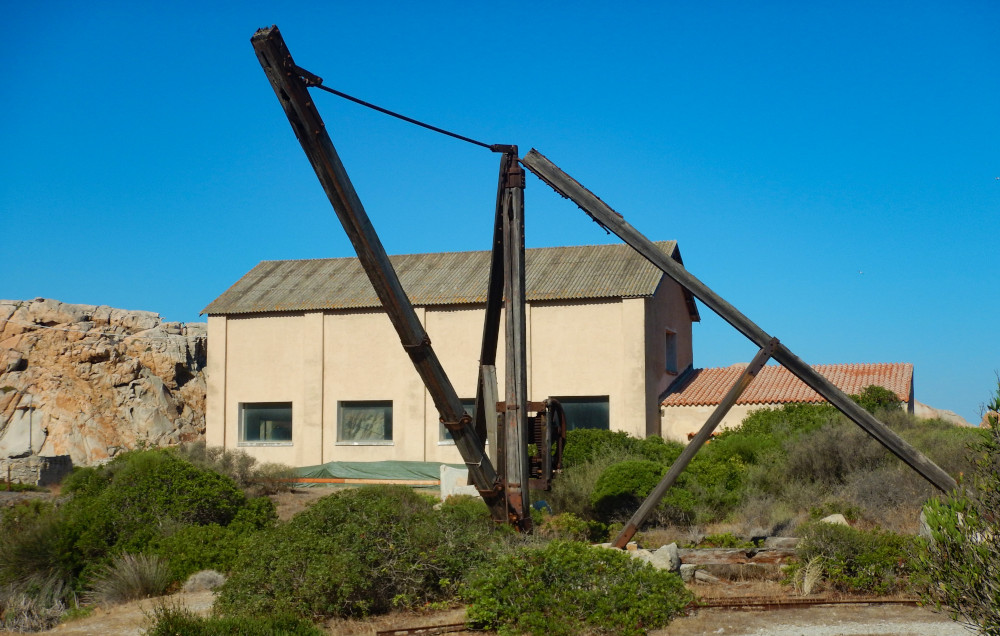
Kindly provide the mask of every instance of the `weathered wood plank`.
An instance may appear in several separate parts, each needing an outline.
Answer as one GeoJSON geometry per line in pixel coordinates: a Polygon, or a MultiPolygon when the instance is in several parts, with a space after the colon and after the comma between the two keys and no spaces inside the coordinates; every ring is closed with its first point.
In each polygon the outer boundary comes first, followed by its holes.
{"type": "Polygon", "coordinates": [[[695,548],[693,549],[679,549],[678,554],[682,564],[700,565],[783,564],[795,557],[795,549],[719,548],[695,548]]]}
{"type": "Polygon", "coordinates": [[[521,529],[527,531],[531,529],[529,490],[529,466],[527,450],[527,393],[524,246],[524,172],[517,160],[517,149],[515,145],[509,152],[510,156],[503,199],[504,316],[505,320],[505,395],[506,407],[504,415],[505,441],[505,490],[509,509],[521,529]]]}
{"type": "MultiPolygon", "coordinates": [[[[663,253],[647,238],[625,221],[624,217],[538,152],[533,149],[522,160],[523,164],[560,194],[572,200],[589,215],[632,247],[758,346],[764,347],[772,338],[758,326],[689,272],[681,265],[663,253]]],[[[837,408],[885,447],[944,493],[957,488],[955,480],[938,466],[877,419],[858,405],[829,381],[796,356],[784,344],[778,344],[772,357],[837,408]]]]}
{"type": "Polygon", "coordinates": [[[277,27],[258,30],[251,39],[257,57],[303,149],[349,238],[367,275],[415,368],[423,381],[442,419],[450,429],[474,483],[497,521],[507,520],[506,506],[496,488],[496,471],[483,451],[483,443],[476,434],[471,419],[465,413],[460,400],[431,346],[430,341],[406,295],[328,134],[325,125],[316,108],[277,27]]]}
{"type": "Polygon", "coordinates": [[[765,347],[761,348],[719,404],[713,411],[703,426],[678,457],[658,484],[650,493],[625,525],[613,542],[614,546],[623,550],[641,525],[645,521],[696,454],[709,439],[714,431],[754,378],[770,357],[779,341],[772,339],[765,347]]]}

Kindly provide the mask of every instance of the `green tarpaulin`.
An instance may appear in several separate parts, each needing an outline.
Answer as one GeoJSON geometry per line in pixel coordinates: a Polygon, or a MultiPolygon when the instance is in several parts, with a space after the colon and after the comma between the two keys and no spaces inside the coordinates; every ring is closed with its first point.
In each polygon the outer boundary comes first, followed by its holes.
{"type": "MultiPolygon", "coordinates": [[[[375,461],[373,462],[329,462],[325,464],[303,467],[295,469],[296,476],[304,480],[295,485],[322,485],[323,480],[332,480],[326,483],[339,483],[333,480],[381,480],[436,481],[440,479],[440,462],[396,461],[375,461]]],[[[464,464],[446,464],[454,468],[465,468],[464,464]]],[[[431,486],[436,484],[422,484],[431,486]]]]}

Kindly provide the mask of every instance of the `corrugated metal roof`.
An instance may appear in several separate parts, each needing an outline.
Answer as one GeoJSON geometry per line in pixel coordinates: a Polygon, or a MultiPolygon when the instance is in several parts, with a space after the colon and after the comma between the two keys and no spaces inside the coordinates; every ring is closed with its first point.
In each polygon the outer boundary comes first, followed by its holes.
{"type": "MultiPolygon", "coordinates": [[[[262,261],[202,311],[211,315],[331,309],[379,308],[381,304],[358,258],[262,261]]],[[[526,297],[529,301],[546,300],[589,299],[652,296],[663,277],[663,273],[626,244],[613,245],[537,248],[525,250],[526,297]]],[[[489,273],[490,251],[473,251],[389,256],[412,305],[420,306],[485,303],[489,273]]],[[[665,253],[682,263],[676,241],[662,241],[655,244],[665,253]]],[[[699,319],[692,298],[687,298],[693,320],[699,319]]]]}
{"type": "MultiPolygon", "coordinates": [[[[844,364],[812,365],[814,369],[847,394],[857,394],[870,385],[881,386],[895,393],[900,400],[909,402],[913,375],[913,365],[909,363],[853,363],[844,364]]],[[[768,365],[756,376],[736,404],[774,404],[798,402],[825,402],[822,397],[782,366],[768,365]]],[[[662,404],[666,406],[689,406],[718,405],[747,365],[737,364],[727,367],[694,370],[689,380],[668,393],[662,404]]]]}

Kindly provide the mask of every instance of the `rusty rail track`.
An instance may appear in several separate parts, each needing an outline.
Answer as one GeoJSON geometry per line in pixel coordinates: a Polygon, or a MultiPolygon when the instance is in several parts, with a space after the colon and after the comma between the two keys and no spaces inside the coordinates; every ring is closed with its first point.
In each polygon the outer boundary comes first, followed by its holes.
{"type": "Polygon", "coordinates": [[[861,597],[847,598],[837,597],[791,598],[758,597],[719,597],[695,602],[688,606],[689,611],[705,608],[716,608],[738,610],[762,609],[766,610],[789,609],[822,605],[896,605],[919,606],[919,599],[912,597],[895,598],[861,597]]]}
{"type": "Polygon", "coordinates": [[[449,633],[468,630],[464,621],[458,623],[454,623],[408,628],[398,628],[376,631],[376,636],[400,636],[429,635],[449,633]]]}

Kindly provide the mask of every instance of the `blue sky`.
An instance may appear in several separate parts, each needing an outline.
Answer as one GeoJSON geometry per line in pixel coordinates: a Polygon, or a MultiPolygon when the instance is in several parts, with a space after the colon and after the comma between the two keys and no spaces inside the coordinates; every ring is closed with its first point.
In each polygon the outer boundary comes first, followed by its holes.
{"type": "MultiPolygon", "coordinates": [[[[349,256],[353,253],[253,54],[249,39],[257,27],[278,24],[297,62],[341,90],[480,140],[536,148],[604,199],[650,239],[678,239],[688,269],[809,363],[913,361],[917,399],[975,421],[1000,369],[998,272],[1000,178],[1000,4],[962,2],[773,2],[633,3],[577,2],[525,4],[348,2],[294,3],[23,2],[6,5],[7,45],[0,94],[0,226],[3,239],[0,298],[38,298],[157,311],[168,320],[199,320],[198,312],[260,260],[349,256]]],[[[315,99],[345,165],[389,253],[485,249],[489,246],[498,156],[385,117],[321,93],[315,99]]],[[[528,247],[615,242],[571,204],[529,175],[526,203],[528,247]]],[[[755,347],[703,307],[703,322],[695,328],[695,365],[704,368],[750,360],[755,347]]]]}

